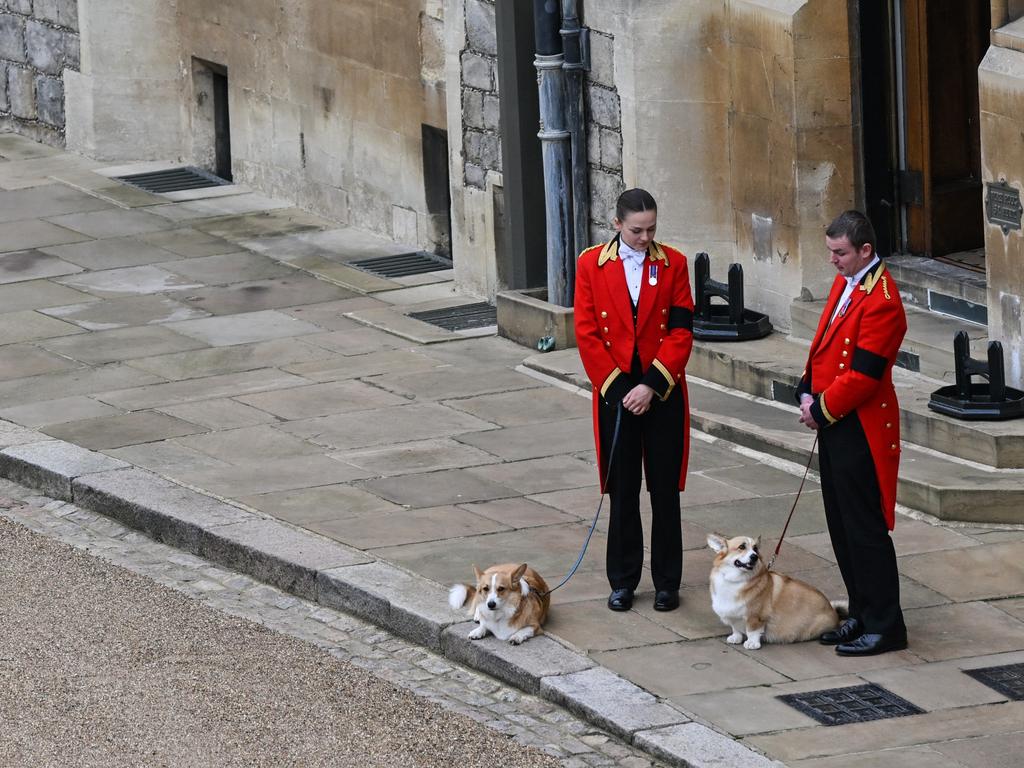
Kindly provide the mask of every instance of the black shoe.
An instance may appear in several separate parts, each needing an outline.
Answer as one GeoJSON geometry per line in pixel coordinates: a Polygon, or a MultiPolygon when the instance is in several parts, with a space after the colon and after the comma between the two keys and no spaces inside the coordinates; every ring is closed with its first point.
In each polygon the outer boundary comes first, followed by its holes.
{"type": "Polygon", "coordinates": [[[837,629],[828,631],[822,634],[819,639],[819,643],[827,645],[835,645],[852,642],[862,635],[864,630],[862,624],[856,618],[847,618],[842,621],[837,629]]]}
{"type": "Polygon", "coordinates": [[[656,592],[654,604],[654,610],[659,611],[671,611],[678,607],[680,602],[678,590],[660,590],[656,592]]]}
{"type": "Polygon", "coordinates": [[[836,654],[844,656],[866,656],[880,654],[885,652],[902,650],[907,648],[907,637],[905,632],[900,632],[887,635],[867,633],[850,642],[837,645],[836,654]]]}
{"type": "Polygon", "coordinates": [[[629,588],[620,588],[612,591],[608,599],[608,608],[614,611],[627,611],[631,609],[633,602],[634,591],[629,588]]]}

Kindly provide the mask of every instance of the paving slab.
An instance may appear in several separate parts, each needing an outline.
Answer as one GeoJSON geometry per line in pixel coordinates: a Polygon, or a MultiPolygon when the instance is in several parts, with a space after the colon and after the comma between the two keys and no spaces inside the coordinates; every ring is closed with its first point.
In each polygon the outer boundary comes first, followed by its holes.
{"type": "Polygon", "coordinates": [[[45,253],[89,270],[102,270],[146,265],[161,262],[171,261],[177,258],[176,254],[148,243],[138,237],[124,237],[94,240],[68,245],[47,247],[41,250],[45,253]]]}
{"type": "Polygon", "coordinates": [[[447,539],[454,537],[485,534],[508,530],[508,527],[455,506],[441,506],[423,509],[405,509],[401,507],[385,514],[379,509],[368,513],[304,522],[304,527],[330,538],[360,549],[371,550],[376,548],[447,539]]]}
{"type": "Polygon", "coordinates": [[[201,219],[252,213],[280,209],[289,208],[290,204],[286,201],[273,199],[257,193],[253,192],[201,200],[177,202],[156,207],[150,212],[176,222],[194,219],[201,219]]]}
{"type": "Polygon", "coordinates": [[[971,547],[977,543],[974,539],[955,530],[908,518],[900,518],[891,535],[897,556],[901,558],[910,555],[971,547]]]}
{"type": "Polygon", "coordinates": [[[363,468],[382,477],[447,469],[463,468],[492,463],[498,460],[489,454],[469,447],[449,438],[439,438],[378,447],[331,453],[332,457],[363,468]]]}
{"type": "Polygon", "coordinates": [[[569,418],[580,418],[589,417],[591,410],[591,401],[573,393],[552,387],[542,387],[492,394],[487,394],[450,401],[445,404],[504,427],[537,424],[569,418]]]}
{"type": "Polygon", "coordinates": [[[151,412],[137,412],[129,414],[106,416],[45,426],[42,430],[49,435],[96,451],[161,440],[202,432],[204,428],[163,414],[151,412]]]}
{"type": "Polygon", "coordinates": [[[149,232],[171,228],[172,224],[161,218],[141,210],[131,210],[127,211],[115,208],[85,213],[77,213],[48,217],[49,222],[75,232],[94,238],[112,238],[149,232]]]}
{"type": "Polygon", "coordinates": [[[229,430],[277,421],[271,414],[230,399],[219,399],[188,403],[163,407],[158,410],[169,415],[204,427],[210,430],[229,430]]]}
{"type": "Polygon", "coordinates": [[[325,382],[366,377],[393,372],[406,373],[414,371],[427,371],[437,367],[437,363],[412,350],[402,350],[396,349],[355,355],[333,354],[323,350],[319,359],[306,362],[285,364],[280,366],[284,370],[315,382],[325,382]]]}
{"type": "Polygon", "coordinates": [[[358,295],[351,298],[342,299],[298,306],[281,310],[298,318],[313,323],[326,330],[353,330],[364,326],[346,317],[345,313],[360,309],[386,306],[370,296],[358,295]]]}
{"type": "Polygon", "coordinates": [[[0,471],[7,479],[38,489],[47,495],[66,501],[73,500],[72,483],[75,478],[92,473],[129,467],[126,463],[72,444],[57,440],[46,440],[39,442],[10,446],[0,452],[0,471]]]}
{"type": "Polygon", "coordinates": [[[501,368],[478,368],[465,366],[457,370],[443,368],[420,372],[406,376],[387,375],[371,378],[372,382],[376,385],[411,399],[424,400],[442,400],[472,396],[487,393],[537,389],[545,386],[540,382],[528,376],[501,368]]]}
{"type": "Polygon", "coordinates": [[[63,151],[59,148],[41,144],[21,135],[11,132],[0,133],[0,156],[9,161],[43,157],[60,156],[63,151]]]}
{"type": "MultiPolygon", "coordinates": [[[[695,522],[728,536],[770,534],[781,532],[794,501],[795,493],[775,496],[747,498],[703,505],[687,505],[685,516],[695,522]]],[[[786,536],[820,532],[826,530],[823,508],[820,491],[805,491],[800,497],[786,536]]]]}
{"type": "Polygon", "coordinates": [[[120,328],[92,332],[71,338],[41,340],[40,345],[52,352],[93,366],[156,354],[178,352],[202,346],[202,342],[179,334],[165,326],[152,325],[120,328]]]}
{"type": "Polygon", "coordinates": [[[394,282],[347,265],[336,262],[317,254],[306,255],[280,255],[281,262],[310,273],[318,278],[347,289],[361,293],[371,293],[397,288],[394,282]]]}
{"type": "MultiPolygon", "coordinates": [[[[743,467],[703,470],[702,475],[741,489],[748,490],[764,496],[791,494],[796,492],[800,484],[800,479],[787,472],[765,465],[757,465],[743,467]]],[[[819,489],[819,484],[809,478],[804,485],[804,493],[809,493],[819,489]]]]}
{"type": "Polygon", "coordinates": [[[390,350],[409,347],[408,343],[385,332],[374,328],[361,327],[356,329],[333,332],[319,333],[306,339],[310,343],[314,344],[326,350],[343,355],[359,356],[382,350],[390,350]]]}
{"type": "Polygon", "coordinates": [[[468,469],[468,474],[487,481],[494,482],[517,491],[517,496],[576,487],[593,488],[595,471],[593,466],[570,456],[552,456],[547,458],[499,463],[468,469]]]}
{"type": "MultiPolygon", "coordinates": [[[[24,221],[12,222],[0,224],[0,247],[5,252],[15,252],[55,245],[79,242],[91,239],[87,236],[75,231],[39,219],[32,219],[24,221]]],[[[0,175],[0,184],[4,183],[0,175]]]]}
{"type": "Polygon", "coordinates": [[[590,417],[551,422],[540,425],[529,425],[469,433],[458,436],[459,441],[476,447],[510,461],[551,456],[583,450],[593,443],[593,426],[590,417]]]}
{"type": "MultiPolygon", "coordinates": [[[[861,658],[841,657],[836,654],[834,647],[822,645],[815,640],[791,644],[763,644],[760,649],[751,652],[739,645],[736,651],[789,679],[797,680],[818,678],[841,674],[863,674],[867,671],[886,668],[911,666],[922,661],[918,651],[918,635],[914,628],[909,627],[909,649],[861,658]]],[[[729,630],[724,627],[720,635],[723,641],[729,630]]]]}
{"type": "Polygon", "coordinates": [[[210,234],[186,227],[138,235],[138,239],[172,253],[188,257],[201,257],[236,252],[239,246],[235,243],[210,234]]]}
{"type": "MultiPolygon", "coordinates": [[[[15,283],[71,274],[81,272],[82,268],[38,249],[31,249],[7,253],[0,255],[0,283],[15,283]]],[[[4,241],[0,240],[0,248],[4,241]]]]}
{"type": "Polygon", "coordinates": [[[682,713],[659,701],[655,697],[631,683],[605,669],[598,667],[570,674],[563,674],[542,678],[540,691],[542,696],[563,706],[628,741],[634,732],[689,721],[682,713]]]}
{"type": "Polygon", "coordinates": [[[359,486],[394,503],[414,508],[423,508],[518,496],[515,490],[501,484],[477,477],[466,470],[454,469],[374,479],[361,482],[359,486]]]}
{"type": "Polygon", "coordinates": [[[581,652],[605,651],[681,641],[683,636],[645,617],[637,611],[615,612],[607,610],[606,599],[561,604],[552,612],[547,625],[548,630],[581,652]]]}
{"type": "Polygon", "coordinates": [[[245,495],[306,488],[352,481],[364,477],[366,473],[356,468],[320,455],[312,454],[299,456],[295,455],[275,459],[271,464],[258,460],[243,463],[233,462],[231,466],[192,470],[175,470],[173,476],[181,481],[226,498],[237,498],[245,495]]]}
{"type": "Polygon", "coordinates": [[[210,317],[176,323],[174,328],[175,332],[194,338],[211,346],[228,346],[317,333],[318,329],[312,325],[272,310],[263,310],[243,313],[225,317],[210,317]]]}
{"type": "Polygon", "coordinates": [[[144,386],[163,381],[163,379],[123,365],[115,363],[98,368],[78,368],[63,372],[27,377],[6,381],[0,381],[0,401],[9,407],[38,403],[78,395],[89,395],[124,386],[144,386]]]}
{"type": "Polygon", "coordinates": [[[201,452],[177,444],[169,440],[162,440],[158,442],[137,444],[113,449],[105,449],[104,453],[139,467],[167,476],[173,476],[179,473],[196,470],[208,470],[215,467],[229,468],[231,465],[201,452]]]}
{"type": "Polygon", "coordinates": [[[407,399],[390,393],[363,381],[351,380],[310,385],[296,388],[239,397],[238,401],[275,415],[284,420],[299,420],[339,413],[407,404],[407,399]]]}
{"type": "Polygon", "coordinates": [[[761,684],[770,684],[788,681],[785,677],[719,640],[700,640],[687,642],[670,643],[648,647],[596,652],[591,656],[600,664],[613,670],[651,692],[664,697],[674,697],[700,692],[761,684]]]}
{"type": "Polygon", "coordinates": [[[193,282],[153,265],[144,265],[84,273],[59,279],[60,283],[99,297],[119,297],[200,288],[201,284],[193,282]]]}
{"type": "Polygon", "coordinates": [[[420,643],[434,650],[442,650],[442,630],[459,619],[458,614],[448,607],[445,589],[420,577],[406,572],[388,563],[373,562],[365,564],[321,571],[318,575],[318,601],[327,606],[349,612],[383,626],[391,631],[420,643]]]}
{"type": "Polygon", "coordinates": [[[542,503],[525,498],[513,498],[511,499],[501,499],[458,505],[476,514],[517,529],[530,528],[579,521],[581,517],[564,512],[542,503]]]}
{"type": "Polygon", "coordinates": [[[970,602],[929,607],[905,611],[912,652],[925,660],[934,661],[1015,651],[1024,650],[1024,623],[984,602],[970,602]]]}
{"type": "Polygon", "coordinates": [[[865,671],[862,676],[865,680],[878,684],[927,711],[970,706],[1005,701],[1006,697],[964,673],[964,669],[973,669],[1021,663],[1024,659],[1024,653],[1020,652],[942,662],[927,663],[906,667],[897,667],[865,671]]]}
{"type": "MultiPolygon", "coordinates": [[[[271,369],[261,369],[234,374],[229,374],[165,383],[159,383],[96,393],[97,399],[124,410],[134,410],[173,405],[194,401],[236,396],[278,388],[289,388],[305,383],[300,378],[271,369]]],[[[140,379],[148,376],[142,372],[133,371],[140,379]]],[[[0,393],[4,387],[0,384],[0,393]]],[[[148,377],[152,381],[156,377],[148,377]]]]}
{"type": "Polygon", "coordinates": [[[12,222],[18,220],[35,219],[70,213],[111,209],[113,206],[92,196],[61,184],[45,184],[33,188],[14,191],[0,191],[0,223],[12,222]]]}
{"type": "MultiPolygon", "coordinates": [[[[294,362],[316,361],[325,355],[320,348],[293,337],[283,337],[277,339],[239,344],[230,344],[189,352],[134,359],[130,363],[131,367],[174,381],[274,368],[284,369],[294,362]]],[[[220,341],[230,338],[228,332],[235,333],[240,329],[231,327],[192,329],[192,336],[204,336],[220,341]]],[[[276,327],[278,318],[263,318],[264,330],[268,332],[276,327]]],[[[295,377],[297,383],[306,381],[306,377],[295,377]]],[[[175,324],[175,332],[181,332],[180,324],[175,324]]]]}
{"type": "Polygon", "coordinates": [[[657,757],[668,760],[677,765],[713,768],[730,768],[737,765],[746,768],[783,768],[782,764],[766,757],[739,743],[724,737],[706,726],[691,722],[637,733],[633,743],[657,757]]]}
{"type": "MultiPolygon", "coordinates": [[[[902,749],[887,749],[884,753],[886,768],[935,768],[943,758],[941,754],[930,747],[911,747],[902,749]]],[[[875,752],[864,752],[865,753],[818,759],[814,758],[787,763],[792,768],[873,768],[878,765],[879,754],[875,752]]]]}
{"type": "Polygon", "coordinates": [[[281,431],[270,425],[258,425],[214,432],[176,439],[176,443],[233,464],[249,463],[258,460],[272,461],[278,458],[323,453],[319,447],[281,431]]]}
{"type": "Polygon", "coordinates": [[[67,153],[48,156],[39,156],[18,160],[11,160],[0,165],[0,189],[25,189],[37,186],[53,184],[54,176],[73,171],[89,170],[98,166],[98,162],[67,153]]]}
{"type": "Polygon", "coordinates": [[[48,316],[71,322],[87,330],[100,331],[139,325],[170,323],[206,317],[207,313],[181,303],[167,296],[146,295],[127,298],[96,300],[38,310],[48,316]]]}
{"type": "Polygon", "coordinates": [[[297,208],[283,208],[270,211],[233,216],[227,216],[196,221],[191,226],[196,229],[218,237],[240,241],[249,238],[314,231],[331,227],[331,222],[297,208]]]}
{"type": "Polygon", "coordinates": [[[37,443],[45,439],[45,435],[43,435],[37,431],[30,429],[5,421],[0,421],[0,448],[33,443],[37,443]]]}
{"type": "Polygon", "coordinates": [[[1013,768],[1019,765],[1021,748],[1024,743],[1024,735],[1018,733],[992,736],[985,736],[954,742],[944,742],[934,745],[934,750],[946,758],[967,764],[969,762],[993,768],[1013,768]]]}
{"type": "Polygon", "coordinates": [[[582,671],[595,666],[590,659],[567,648],[549,637],[538,636],[519,646],[498,639],[492,635],[479,640],[471,640],[466,635],[477,626],[474,621],[447,627],[442,636],[442,645],[445,655],[514,685],[531,693],[539,693],[542,678],[582,671]]]}
{"type": "Polygon", "coordinates": [[[340,261],[344,261],[359,258],[406,253],[417,250],[415,246],[395,242],[388,238],[375,233],[353,227],[334,227],[321,231],[313,231],[298,233],[283,233],[251,242],[243,243],[248,247],[262,247],[280,254],[296,255],[307,254],[321,254],[340,261]]]}
{"type": "Polygon", "coordinates": [[[291,276],[297,274],[294,269],[284,266],[264,256],[246,251],[201,257],[195,257],[171,261],[165,260],[160,266],[169,271],[187,278],[210,286],[291,276]]]}
{"type": "MultiPolygon", "coordinates": [[[[459,334],[410,317],[406,312],[392,307],[359,310],[350,312],[346,316],[372,328],[394,336],[421,344],[433,344],[451,341],[461,338],[459,334]]],[[[419,304],[413,306],[419,309],[419,304]]]]}
{"type": "Polygon", "coordinates": [[[312,522],[325,521],[339,522],[370,514],[385,516],[402,508],[375,495],[346,484],[333,484],[314,487],[242,496],[238,498],[239,502],[283,520],[300,525],[306,525],[312,522]]]}
{"type": "Polygon", "coordinates": [[[85,396],[72,396],[72,397],[43,401],[15,407],[0,409],[0,419],[6,419],[26,427],[37,428],[52,424],[57,424],[69,421],[75,421],[106,416],[118,415],[122,411],[85,396]]]}
{"type": "Polygon", "coordinates": [[[30,344],[8,344],[0,348],[0,381],[26,377],[66,370],[78,367],[76,363],[64,357],[58,356],[30,344]]]}
{"type": "Polygon", "coordinates": [[[459,442],[466,442],[463,438],[469,431],[490,429],[492,425],[470,416],[434,403],[413,403],[399,407],[369,410],[297,421],[282,425],[282,429],[326,447],[341,450],[460,435],[459,442]]]}
{"type": "Polygon", "coordinates": [[[917,581],[954,600],[963,601],[1019,596],[1024,589],[1024,563],[1020,555],[1020,544],[1016,542],[1005,542],[947,551],[927,552],[900,558],[900,571],[917,581]]]}
{"type": "Polygon", "coordinates": [[[0,325],[0,345],[14,344],[23,342],[84,333],[84,330],[72,324],[48,317],[36,311],[25,310],[18,312],[3,313],[0,325]]]}
{"type": "Polygon", "coordinates": [[[45,279],[34,279],[25,281],[0,285],[0,306],[7,312],[52,307],[97,300],[86,293],[80,292],[45,279]]]}

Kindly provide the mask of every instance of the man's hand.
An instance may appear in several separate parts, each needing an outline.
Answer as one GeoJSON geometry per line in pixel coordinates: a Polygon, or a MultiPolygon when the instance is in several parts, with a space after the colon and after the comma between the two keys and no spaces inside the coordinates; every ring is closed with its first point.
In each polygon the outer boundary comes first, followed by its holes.
{"type": "Polygon", "coordinates": [[[814,398],[810,395],[805,393],[801,396],[800,409],[800,422],[812,430],[818,430],[819,426],[811,414],[810,410],[811,406],[814,402],[814,398]]]}
{"type": "Polygon", "coordinates": [[[622,400],[622,404],[625,409],[635,415],[641,415],[649,410],[651,402],[655,393],[652,388],[644,384],[638,384],[625,395],[622,400]]]}

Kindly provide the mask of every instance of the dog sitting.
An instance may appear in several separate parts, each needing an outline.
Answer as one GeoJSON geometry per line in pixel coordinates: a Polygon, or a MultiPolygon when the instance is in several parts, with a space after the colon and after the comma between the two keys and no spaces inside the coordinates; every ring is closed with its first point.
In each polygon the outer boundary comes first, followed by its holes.
{"type": "Polygon", "coordinates": [[[816,639],[824,632],[838,628],[841,616],[846,616],[846,601],[830,601],[817,589],[797,579],[769,571],[759,554],[759,539],[740,536],[729,539],[717,534],[707,536],[708,546],[717,553],[710,573],[710,590],[713,609],[723,623],[733,629],[726,641],[731,644],[743,643],[745,648],[753,650],[761,647],[762,639],[770,643],[790,643],[816,639]]]}
{"type": "Polygon", "coordinates": [[[524,563],[495,565],[482,572],[474,565],[476,587],[458,583],[449,590],[449,603],[453,609],[459,609],[469,601],[470,616],[480,624],[468,634],[469,639],[480,639],[490,633],[517,646],[531,637],[542,634],[542,625],[547,616],[550,604],[547,584],[537,572],[524,563]]]}

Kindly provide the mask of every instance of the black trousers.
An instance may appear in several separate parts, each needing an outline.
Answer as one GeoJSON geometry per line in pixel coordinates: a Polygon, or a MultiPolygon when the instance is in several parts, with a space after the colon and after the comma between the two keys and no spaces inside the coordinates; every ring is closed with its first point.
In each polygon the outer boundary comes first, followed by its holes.
{"type": "Polygon", "coordinates": [[[611,497],[606,562],[607,575],[612,589],[636,589],[642,576],[643,558],[643,532],[640,513],[642,470],[645,474],[653,512],[650,537],[652,578],[656,590],[678,590],[681,582],[682,562],[681,516],[678,484],[683,456],[684,436],[685,398],[681,389],[676,387],[664,402],[655,396],[648,412],[638,417],[623,409],[614,457],[610,456],[617,409],[622,406],[601,403],[599,413],[603,466],[610,468],[606,486],[611,497]]]}
{"type": "Polygon", "coordinates": [[[824,505],[831,542],[849,597],[850,616],[859,619],[868,633],[902,633],[906,630],[900,605],[899,582],[895,551],[881,508],[881,497],[874,465],[864,431],[856,413],[852,413],[836,423],[821,430],[819,438],[819,464],[824,505]]]}

